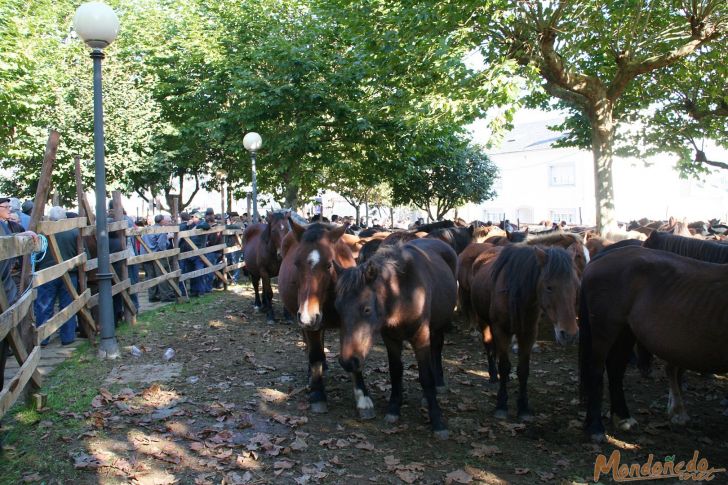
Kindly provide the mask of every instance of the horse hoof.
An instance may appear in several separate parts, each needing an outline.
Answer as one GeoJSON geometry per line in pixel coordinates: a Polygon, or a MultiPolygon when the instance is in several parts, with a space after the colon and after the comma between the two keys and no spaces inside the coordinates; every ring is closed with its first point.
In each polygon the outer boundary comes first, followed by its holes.
{"type": "Polygon", "coordinates": [[[591,434],[590,438],[592,442],[597,443],[601,443],[605,442],[606,438],[605,434],[601,432],[597,433],[595,433],[591,434]]]}
{"type": "Polygon", "coordinates": [[[258,305],[254,305],[253,309],[255,313],[259,313],[260,312],[262,307],[258,305]]]}
{"type": "Polygon", "coordinates": [[[376,416],[375,410],[372,408],[358,408],[358,412],[360,420],[370,420],[375,418],[376,416]]]}
{"type": "Polygon", "coordinates": [[[433,432],[433,433],[435,437],[436,438],[440,440],[448,440],[449,438],[449,431],[446,429],[442,430],[438,430],[433,432]]]}
{"type": "Polygon", "coordinates": [[[507,410],[499,409],[495,411],[494,416],[496,419],[501,420],[506,420],[508,416],[507,410]]]}
{"type": "Polygon", "coordinates": [[[386,414],[384,419],[386,423],[390,424],[394,424],[398,422],[399,420],[399,415],[389,414],[390,413],[386,414]]]}
{"type": "Polygon", "coordinates": [[[312,403],[311,404],[311,412],[319,414],[326,413],[328,412],[327,403],[324,401],[320,401],[312,403]]]}
{"type": "Polygon", "coordinates": [[[519,413],[518,418],[520,421],[529,422],[533,422],[535,418],[531,412],[522,412],[524,413],[519,413]]]}
{"type": "Polygon", "coordinates": [[[670,421],[673,425],[682,426],[686,425],[689,420],[689,416],[685,413],[680,413],[682,414],[678,414],[671,416],[670,421]]]}
{"type": "Polygon", "coordinates": [[[632,417],[624,419],[620,419],[615,416],[614,421],[615,427],[622,431],[631,431],[637,428],[638,424],[636,420],[632,417]]]}

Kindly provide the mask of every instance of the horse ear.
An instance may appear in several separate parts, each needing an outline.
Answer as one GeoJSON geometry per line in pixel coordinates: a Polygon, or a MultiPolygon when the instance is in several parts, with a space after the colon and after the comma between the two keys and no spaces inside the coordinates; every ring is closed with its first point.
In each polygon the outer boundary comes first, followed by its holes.
{"type": "Polygon", "coordinates": [[[543,267],[546,263],[547,259],[547,255],[545,251],[542,249],[536,246],[534,250],[539,266],[543,267]]]}
{"type": "Polygon", "coordinates": [[[523,232],[526,234],[530,233],[529,232],[529,227],[527,226],[525,230],[523,232]]]}
{"type": "Polygon", "coordinates": [[[266,213],[266,217],[267,221],[271,221],[271,220],[273,216],[273,212],[269,210],[267,210],[266,213]]]}
{"type": "Polygon", "coordinates": [[[470,225],[469,227],[468,225],[468,231],[471,237],[473,236],[475,230],[475,226],[474,225],[470,225]]]}
{"type": "Polygon", "coordinates": [[[292,218],[290,218],[289,221],[290,224],[292,229],[295,234],[297,240],[300,241],[301,238],[306,228],[305,227],[300,225],[292,218]]]}
{"type": "Polygon", "coordinates": [[[378,274],[378,269],[375,264],[368,263],[364,271],[364,276],[367,283],[371,283],[372,282],[377,278],[378,274]]]}
{"type": "Polygon", "coordinates": [[[332,262],[335,272],[338,278],[343,272],[344,270],[344,268],[337,263],[335,259],[332,262]]]}
{"type": "Polygon", "coordinates": [[[334,243],[338,241],[345,232],[347,228],[347,226],[341,225],[343,226],[338,226],[333,229],[328,233],[328,237],[331,242],[334,243]]]}

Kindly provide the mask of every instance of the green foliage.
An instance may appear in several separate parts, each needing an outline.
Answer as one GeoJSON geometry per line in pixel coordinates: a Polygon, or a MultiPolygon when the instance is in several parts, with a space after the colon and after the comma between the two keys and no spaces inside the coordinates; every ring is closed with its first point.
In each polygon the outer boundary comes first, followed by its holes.
{"type": "Polygon", "coordinates": [[[437,146],[425,146],[420,154],[418,165],[405,165],[392,183],[393,201],[397,206],[411,204],[427,212],[431,220],[441,220],[448,211],[469,202],[481,203],[494,197],[493,185],[497,177],[497,167],[493,164],[480,147],[469,146],[457,137],[443,136],[437,146]],[[431,212],[434,205],[435,213],[431,212]]]}

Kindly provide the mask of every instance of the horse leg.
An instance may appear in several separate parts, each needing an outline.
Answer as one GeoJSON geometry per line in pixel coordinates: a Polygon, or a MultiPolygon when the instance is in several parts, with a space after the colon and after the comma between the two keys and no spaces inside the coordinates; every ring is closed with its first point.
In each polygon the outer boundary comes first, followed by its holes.
{"type": "Polygon", "coordinates": [[[250,276],[251,281],[254,291],[254,307],[256,311],[260,311],[261,307],[262,307],[262,303],[259,291],[260,277],[251,273],[250,276]]]}
{"type": "Polygon", "coordinates": [[[444,345],[444,332],[440,330],[435,331],[431,329],[431,349],[432,361],[436,390],[437,394],[443,394],[447,392],[447,386],[444,379],[444,375],[442,363],[442,353],[444,345]]]}
{"type": "Polygon", "coordinates": [[[385,417],[385,421],[391,424],[396,423],[400,417],[400,410],[403,400],[403,389],[402,385],[403,375],[403,366],[401,357],[402,349],[402,342],[387,336],[383,331],[382,335],[387,350],[388,364],[390,373],[391,387],[391,393],[385,417]]]}
{"type": "Polygon", "coordinates": [[[533,419],[533,414],[529,406],[527,391],[527,383],[530,367],[530,356],[533,344],[536,340],[537,322],[533,329],[529,329],[528,334],[519,339],[519,345],[517,373],[519,384],[519,395],[517,405],[517,410],[519,419],[527,421],[533,419]]]}
{"type": "Polygon", "coordinates": [[[432,364],[433,358],[431,351],[431,346],[417,341],[418,334],[411,342],[415,352],[416,359],[418,363],[419,379],[424,395],[428,405],[428,413],[433,431],[436,437],[440,439],[447,439],[449,435],[448,431],[442,417],[442,413],[436,398],[436,379],[435,375],[436,371],[432,364]]]}
{"type": "Polygon", "coordinates": [[[375,416],[375,412],[373,402],[366,387],[361,370],[359,370],[351,373],[354,390],[354,395],[357,409],[360,419],[365,420],[373,419],[375,416]]]}
{"type": "Polygon", "coordinates": [[[612,419],[614,426],[623,431],[627,431],[631,430],[637,426],[637,421],[631,417],[626,402],[623,386],[623,379],[635,341],[633,334],[629,328],[625,326],[612,347],[606,359],[606,364],[609,386],[612,419]]]}
{"type": "Polygon", "coordinates": [[[669,363],[666,366],[666,373],[669,380],[668,415],[672,424],[683,426],[690,420],[684,406],[681,383],[682,373],[681,369],[669,363]]]}
{"type": "Polygon", "coordinates": [[[309,397],[312,412],[317,413],[326,413],[328,410],[325,390],[324,379],[325,362],[326,358],[324,350],[323,339],[323,330],[313,331],[304,330],[303,332],[308,353],[309,365],[309,386],[310,390],[309,397]]]}
{"type": "Polygon", "coordinates": [[[270,276],[262,276],[263,292],[263,299],[264,307],[266,311],[267,323],[270,324],[275,324],[275,318],[273,304],[272,300],[273,296],[273,292],[271,284],[270,276]]]}
{"type": "Polygon", "coordinates": [[[498,383],[498,374],[495,355],[493,337],[490,325],[482,321],[479,324],[482,342],[484,347],[488,363],[489,381],[490,384],[498,383]]]}
{"type": "Polygon", "coordinates": [[[637,366],[643,378],[653,378],[652,368],[652,364],[653,356],[643,345],[638,342],[636,345],[637,366]]]}
{"type": "Polygon", "coordinates": [[[497,330],[494,334],[494,341],[498,358],[498,373],[500,381],[499,389],[497,396],[496,410],[494,416],[498,419],[507,419],[507,402],[508,400],[507,385],[511,368],[511,364],[509,358],[508,351],[510,336],[497,330]]]}

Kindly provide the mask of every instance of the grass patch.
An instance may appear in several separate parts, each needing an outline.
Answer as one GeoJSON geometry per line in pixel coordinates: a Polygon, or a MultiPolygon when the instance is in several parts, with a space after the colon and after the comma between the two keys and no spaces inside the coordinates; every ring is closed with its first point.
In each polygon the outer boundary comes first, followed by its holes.
{"type": "MultiPolygon", "coordinates": [[[[0,456],[0,484],[21,484],[23,476],[32,473],[53,477],[56,483],[77,483],[83,480],[68,453],[87,452],[80,435],[93,427],[88,413],[92,410],[91,403],[106,376],[119,361],[99,360],[96,356],[96,348],[84,342],[75,351],[72,356],[58,366],[45,378],[41,392],[47,395],[47,405],[41,412],[24,402],[17,402],[2,420],[3,427],[2,438],[5,449],[0,456]]],[[[207,305],[223,295],[212,294],[200,297],[189,303],[170,305],[146,312],[138,317],[137,324],[133,326],[124,324],[117,328],[117,336],[123,359],[127,358],[128,347],[141,337],[175,331],[169,316],[182,317],[186,313],[193,315],[204,310],[207,305]]],[[[117,391],[118,385],[109,386],[111,392],[117,391]]]]}

